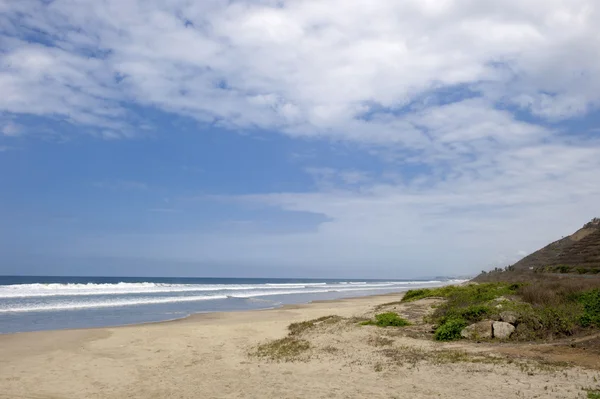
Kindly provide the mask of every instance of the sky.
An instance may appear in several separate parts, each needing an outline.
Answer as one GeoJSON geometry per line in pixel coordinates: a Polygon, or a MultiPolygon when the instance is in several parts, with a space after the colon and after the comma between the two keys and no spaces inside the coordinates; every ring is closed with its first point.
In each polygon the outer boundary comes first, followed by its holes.
{"type": "Polygon", "coordinates": [[[596,0],[252,0],[0,0],[0,275],[54,275],[406,278],[442,275],[463,275],[509,264],[556,239],[569,234],[600,213],[600,3],[596,0]]]}

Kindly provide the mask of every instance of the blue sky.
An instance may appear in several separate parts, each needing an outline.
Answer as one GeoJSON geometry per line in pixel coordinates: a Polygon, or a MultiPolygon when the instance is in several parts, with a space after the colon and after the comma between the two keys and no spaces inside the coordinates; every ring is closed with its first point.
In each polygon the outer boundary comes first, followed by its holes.
{"type": "Polygon", "coordinates": [[[600,213],[600,34],[594,23],[600,18],[600,8],[594,0],[495,1],[266,1],[106,0],[97,2],[28,0],[0,3],[0,205],[0,274],[23,274],[401,278],[448,274],[467,274],[506,264],[576,229],[600,213]]]}

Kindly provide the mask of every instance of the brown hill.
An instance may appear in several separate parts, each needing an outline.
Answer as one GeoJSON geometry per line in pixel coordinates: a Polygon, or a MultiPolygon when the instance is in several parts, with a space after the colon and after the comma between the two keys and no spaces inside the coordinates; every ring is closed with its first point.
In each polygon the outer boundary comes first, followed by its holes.
{"type": "Polygon", "coordinates": [[[573,234],[569,236],[554,242],[539,250],[527,256],[512,266],[512,270],[524,272],[528,271],[539,272],[564,273],[596,274],[600,273],[600,218],[595,218],[573,234]]]}

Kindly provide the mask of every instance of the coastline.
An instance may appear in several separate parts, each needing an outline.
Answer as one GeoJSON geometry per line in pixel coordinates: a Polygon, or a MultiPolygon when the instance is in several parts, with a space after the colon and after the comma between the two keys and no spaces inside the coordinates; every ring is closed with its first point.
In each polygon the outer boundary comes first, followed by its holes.
{"type": "MultiPolygon", "coordinates": [[[[448,398],[483,397],[494,391],[497,398],[514,398],[517,392],[526,397],[552,392],[552,397],[577,397],[585,384],[591,385],[598,373],[580,369],[554,371],[522,369],[522,365],[476,362],[438,363],[429,361],[452,351],[472,351],[476,353],[487,350],[485,346],[471,347],[464,343],[444,344],[397,334],[398,330],[359,325],[353,318],[370,317],[383,306],[395,306],[405,293],[397,293],[318,301],[304,304],[286,305],[273,309],[195,314],[183,319],[115,327],[31,332],[0,335],[0,398],[34,397],[39,398],[223,398],[388,398],[398,397],[429,398],[438,396],[448,398]],[[332,315],[344,321],[317,329],[302,337],[311,343],[307,357],[291,361],[272,361],[251,355],[257,346],[287,337],[290,324],[332,315]],[[421,356],[419,363],[415,363],[414,356],[421,356]]],[[[409,314],[414,310],[399,307],[397,311],[409,314]]]]}
{"type": "Polygon", "coordinates": [[[180,317],[164,320],[153,321],[100,327],[88,327],[46,330],[0,333],[0,344],[1,346],[2,337],[6,336],[26,334],[39,334],[55,332],[67,332],[88,331],[108,329],[114,330],[119,329],[140,326],[200,322],[207,318],[211,319],[218,318],[222,315],[257,313],[275,310],[300,310],[314,304],[334,304],[339,302],[359,300],[369,298],[384,298],[389,297],[395,300],[399,301],[407,290],[391,293],[356,296],[334,299],[318,300],[312,300],[304,303],[290,304],[281,304],[276,306],[258,309],[235,310],[227,311],[210,311],[193,313],[180,317]]]}
{"type": "Polygon", "coordinates": [[[408,280],[404,281],[368,280],[359,282],[340,280],[318,280],[304,281],[293,279],[283,280],[217,279],[197,278],[184,280],[167,278],[156,279],[136,278],[97,278],[63,277],[54,280],[47,277],[39,277],[37,282],[31,279],[3,279],[4,285],[0,285],[0,334],[67,329],[112,327],[166,321],[182,318],[195,314],[266,309],[288,304],[297,304],[320,300],[332,300],[362,296],[377,295],[409,290],[413,288],[451,284],[455,281],[408,280]]]}
{"type": "Polygon", "coordinates": [[[258,312],[277,309],[284,309],[298,307],[315,303],[334,303],[340,301],[373,297],[384,297],[390,295],[396,295],[406,293],[410,288],[396,292],[380,294],[361,295],[332,299],[320,299],[310,300],[306,302],[289,304],[279,304],[275,306],[255,309],[226,310],[222,311],[200,311],[187,314],[182,316],[169,319],[152,321],[137,322],[94,327],[84,327],[57,329],[49,329],[30,331],[0,332],[0,337],[7,335],[48,332],[53,331],[67,331],[88,330],[108,328],[114,329],[119,328],[143,325],[166,323],[172,323],[186,320],[197,317],[201,318],[207,315],[225,313],[235,313],[258,312]]]}

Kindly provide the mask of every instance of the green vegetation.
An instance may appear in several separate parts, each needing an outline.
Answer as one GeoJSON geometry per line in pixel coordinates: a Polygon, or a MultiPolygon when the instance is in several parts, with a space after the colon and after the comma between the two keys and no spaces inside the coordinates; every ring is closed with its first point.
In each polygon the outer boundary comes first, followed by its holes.
{"type": "Polygon", "coordinates": [[[434,339],[441,341],[449,341],[456,340],[461,338],[461,332],[468,324],[465,320],[458,318],[452,318],[446,320],[436,328],[434,335],[434,339]]]}
{"type": "Polygon", "coordinates": [[[374,321],[372,320],[360,323],[363,325],[375,325],[381,327],[402,327],[410,325],[410,322],[405,319],[401,317],[397,314],[392,312],[377,314],[374,321]]]}
{"type": "Polygon", "coordinates": [[[580,324],[585,327],[593,327],[600,328],[600,289],[596,289],[586,292],[582,293],[578,298],[578,302],[582,304],[584,311],[583,315],[579,319],[580,324]]]}
{"type": "Polygon", "coordinates": [[[565,280],[561,281],[542,281],[522,286],[517,293],[524,303],[515,305],[519,311],[521,322],[517,327],[515,339],[524,340],[551,338],[569,336],[587,328],[600,328],[600,288],[593,288],[598,286],[599,281],[586,281],[565,280]]]}
{"type": "Polygon", "coordinates": [[[429,288],[407,291],[403,297],[402,302],[407,302],[425,298],[437,297],[448,298],[454,298],[463,302],[472,303],[477,303],[491,300],[500,296],[505,295],[514,294],[516,289],[519,288],[519,284],[490,283],[486,284],[473,284],[462,286],[448,286],[437,288],[429,288]]]}
{"type": "Polygon", "coordinates": [[[587,393],[587,398],[590,399],[600,399],[600,391],[596,390],[588,390],[587,393]]]}
{"type": "Polygon", "coordinates": [[[564,280],[539,281],[534,284],[524,283],[488,283],[415,290],[407,291],[402,302],[408,302],[424,298],[439,297],[447,299],[444,303],[438,306],[428,320],[436,325],[435,340],[446,341],[460,339],[460,331],[468,325],[484,320],[501,320],[500,312],[509,311],[516,315],[516,330],[512,338],[516,340],[532,340],[562,337],[572,335],[587,328],[600,328],[600,288],[596,288],[599,282],[564,280]]]}
{"type": "Polygon", "coordinates": [[[434,336],[436,340],[445,341],[460,339],[462,329],[471,323],[477,322],[499,313],[500,309],[495,307],[491,302],[507,295],[514,295],[520,286],[516,284],[490,283],[486,284],[473,284],[462,286],[449,286],[438,288],[412,290],[407,292],[403,298],[404,302],[431,297],[440,297],[448,299],[445,303],[438,306],[430,320],[437,325],[434,336]]]}
{"type": "Polygon", "coordinates": [[[435,297],[447,297],[459,287],[451,286],[444,286],[446,287],[434,288],[429,288],[413,290],[410,290],[405,293],[402,299],[402,302],[408,302],[426,298],[435,297]]]}

